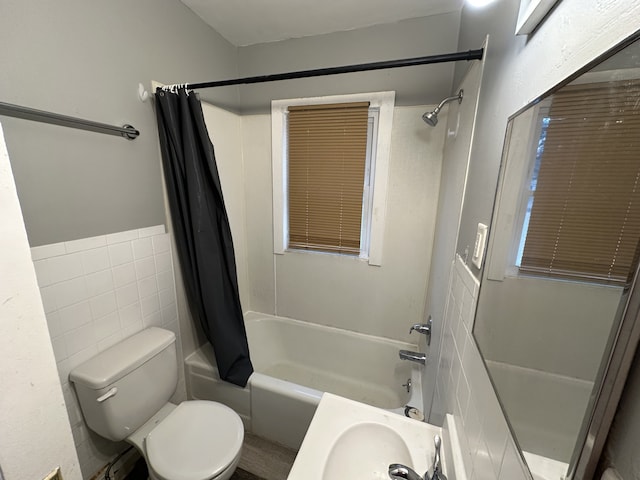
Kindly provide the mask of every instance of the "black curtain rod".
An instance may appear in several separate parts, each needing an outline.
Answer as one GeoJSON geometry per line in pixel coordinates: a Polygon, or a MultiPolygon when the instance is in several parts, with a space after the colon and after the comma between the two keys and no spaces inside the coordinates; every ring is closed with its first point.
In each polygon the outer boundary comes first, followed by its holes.
{"type": "Polygon", "coordinates": [[[132,140],[138,137],[140,132],[131,125],[125,125],[121,127],[50,112],[35,109],[27,107],[0,102],[0,115],[18,118],[50,124],[79,129],[105,134],[119,136],[127,139],[132,140]]]}
{"type": "Polygon", "coordinates": [[[383,61],[370,63],[316,69],[249,77],[218,81],[185,84],[184,87],[189,90],[244,84],[251,84],[293,79],[323,76],[403,67],[459,61],[482,60],[484,52],[482,48],[465,52],[460,52],[396,60],[383,61]]]}

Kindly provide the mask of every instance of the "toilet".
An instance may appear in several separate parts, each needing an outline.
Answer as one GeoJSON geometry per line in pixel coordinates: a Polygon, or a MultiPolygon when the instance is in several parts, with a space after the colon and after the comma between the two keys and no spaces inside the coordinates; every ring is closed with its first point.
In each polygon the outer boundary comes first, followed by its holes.
{"type": "Polygon", "coordinates": [[[105,350],[71,371],[70,379],[74,384],[82,411],[89,428],[101,436],[113,441],[125,440],[136,447],[147,463],[150,480],[226,480],[233,474],[239,461],[244,434],[243,422],[233,410],[219,403],[208,401],[186,401],[176,406],[168,401],[177,387],[178,371],[175,333],[154,327],[142,331],[105,350]]]}

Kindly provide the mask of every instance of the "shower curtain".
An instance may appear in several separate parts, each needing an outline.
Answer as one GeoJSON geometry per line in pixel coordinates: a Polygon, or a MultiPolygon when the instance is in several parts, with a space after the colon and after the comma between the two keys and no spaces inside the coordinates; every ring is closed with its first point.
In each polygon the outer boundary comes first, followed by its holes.
{"type": "Polygon", "coordinates": [[[162,157],[173,227],[190,310],[200,323],[214,349],[219,373],[222,379],[240,386],[245,386],[253,370],[251,363],[239,295],[233,244],[215,159],[214,150],[205,124],[200,101],[193,92],[187,93],[184,89],[168,92],[158,88],[156,94],[156,109],[162,157]]]}

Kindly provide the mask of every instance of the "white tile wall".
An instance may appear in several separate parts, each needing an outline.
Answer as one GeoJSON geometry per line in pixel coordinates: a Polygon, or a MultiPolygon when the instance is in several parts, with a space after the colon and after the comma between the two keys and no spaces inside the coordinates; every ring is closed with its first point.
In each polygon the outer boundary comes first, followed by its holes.
{"type": "MultiPolygon", "coordinates": [[[[171,257],[171,243],[163,225],[32,248],[31,250],[65,398],[67,409],[84,478],[89,478],[100,469],[118,452],[126,447],[122,444],[115,444],[99,437],[88,429],[84,421],[72,387],[68,380],[69,371],[87,359],[123,339],[149,326],[157,326],[173,330],[178,337],[179,358],[182,358],[179,335],[174,275],[171,257]]],[[[181,377],[174,401],[186,398],[182,369],[178,369],[181,377]]]]}
{"type": "Polygon", "coordinates": [[[453,413],[464,456],[465,468],[468,480],[524,480],[529,478],[511,435],[472,334],[472,327],[479,287],[478,282],[458,255],[452,267],[451,283],[449,289],[438,369],[434,410],[441,415],[445,413],[453,413]]]}

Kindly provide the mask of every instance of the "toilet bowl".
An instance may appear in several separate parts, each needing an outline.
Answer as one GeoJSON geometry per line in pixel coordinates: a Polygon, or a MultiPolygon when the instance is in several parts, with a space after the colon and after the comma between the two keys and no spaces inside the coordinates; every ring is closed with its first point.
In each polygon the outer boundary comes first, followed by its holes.
{"type": "Polygon", "coordinates": [[[173,332],[157,328],[150,328],[124,340],[78,366],[70,373],[86,422],[91,429],[103,437],[115,441],[125,440],[136,447],[145,460],[152,480],[226,480],[233,474],[239,461],[245,429],[240,418],[232,409],[216,402],[204,401],[186,401],[176,405],[169,402],[177,384],[177,357],[173,332]]]}
{"type": "Polygon", "coordinates": [[[151,480],[211,480],[226,480],[233,474],[240,458],[244,433],[242,423],[239,417],[233,410],[219,403],[207,401],[186,401],[179,405],[167,404],[144,425],[125,440],[130,443],[145,457],[151,480]]]}

